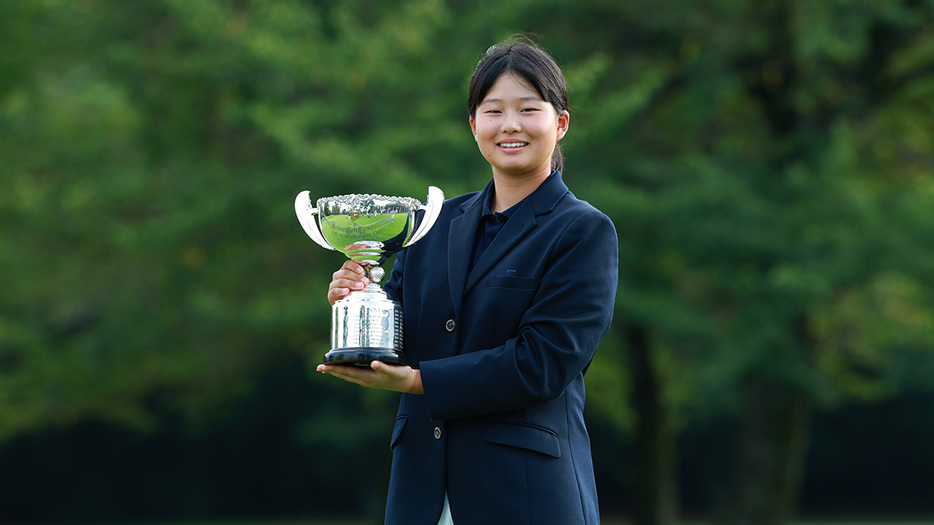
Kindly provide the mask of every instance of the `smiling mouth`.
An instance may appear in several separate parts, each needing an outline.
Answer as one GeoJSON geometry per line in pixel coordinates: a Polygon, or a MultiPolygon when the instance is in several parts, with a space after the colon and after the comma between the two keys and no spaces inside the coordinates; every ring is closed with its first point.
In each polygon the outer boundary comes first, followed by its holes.
{"type": "Polygon", "coordinates": [[[523,147],[528,145],[528,143],[526,142],[505,142],[503,143],[499,143],[499,146],[506,149],[517,148],[523,147]]]}

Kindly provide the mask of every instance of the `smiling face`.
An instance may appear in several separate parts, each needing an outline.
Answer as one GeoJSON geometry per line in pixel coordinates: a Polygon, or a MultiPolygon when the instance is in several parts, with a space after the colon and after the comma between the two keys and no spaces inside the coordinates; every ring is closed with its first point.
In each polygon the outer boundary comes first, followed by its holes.
{"type": "Polygon", "coordinates": [[[469,122],[475,139],[481,152],[492,166],[494,177],[521,178],[539,178],[543,181],[551,172],[551,157],[556,144],[568,131],[569,116],[566,111],[558,113],[553,105],[543,100],[540,94],[525,81],[511,72],[505,72],[496,81],[478,106],[469,122]]]}

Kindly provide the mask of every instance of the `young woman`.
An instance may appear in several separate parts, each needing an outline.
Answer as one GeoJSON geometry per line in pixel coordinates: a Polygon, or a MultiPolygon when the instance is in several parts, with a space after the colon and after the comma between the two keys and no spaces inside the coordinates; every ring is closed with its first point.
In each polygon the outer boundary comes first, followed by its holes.
{"type": "MultiPolygon", "coordinates": [[[[483,190],[447,200],[436,224],[426,237],[398,254],[385,291],[404,307],[404,350],[411,366],[389,365],[375,360],[369,368],[321,364],[317,370],[364,386],[403,392],[391,441],[393,457],[385,523],[411,525],[444,523],[469,524],[597,524],[599,519],[590,443],[584,420],[584,376],[598,344],[610,325],[617,283],[618,254],[616,230],[608,217],[570,192],[562,179],[562,158],[558,143],[569,130],[567,89],[560,69],[546,52],[532,43],[513,41],[491,47],[473,72],[468,95],[469,122],[475,141],[492,168],[492,179],[483,190]]],[[[327,296],[331,303],[366,285],[361,266],[349,260],[334,274],[327,296]]]]}

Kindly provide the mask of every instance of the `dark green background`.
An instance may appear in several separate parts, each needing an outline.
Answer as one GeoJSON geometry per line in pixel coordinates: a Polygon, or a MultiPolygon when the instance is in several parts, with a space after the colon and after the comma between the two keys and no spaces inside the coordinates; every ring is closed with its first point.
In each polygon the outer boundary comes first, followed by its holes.
{"type": "Polygon", "coordinates": [[[466,90],[470,73],[486,47],[517,32],[531,33],[562,64],[570,87],[572,123],[564,142],[567,184],[613,218],[620,236],[620,282],[615,322],[588,374],[588,410],[604,516],[630,515],[639,524],[670,523],[679,515],[731,523],[780,524],[799,516],[932,515],[934,397],[934,1],[922,0],[517,1],[513,2],[164,0],[2,0],[0,4],[0,523],[335,515],[377,520],[382,513],[395,394],[361,390],[312,373],[328,345],[327,283],[343,257],[308,240],[294,216],[293,198],[307,188],[316,197],[355,192],[413,196],[423,201],[429,184],[452,196],[481,188],[491,175],[466,126],[466,90]]]}

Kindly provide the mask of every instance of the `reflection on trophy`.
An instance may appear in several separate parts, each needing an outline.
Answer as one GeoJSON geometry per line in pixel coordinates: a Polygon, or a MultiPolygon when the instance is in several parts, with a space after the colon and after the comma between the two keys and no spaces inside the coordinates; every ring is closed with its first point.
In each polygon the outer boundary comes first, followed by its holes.
{"type": "Polygon", "coordinates": [[[426,205],[413,198],[352,194],[318,199],[316,207],[312,207],[309,190],[299,193],[295,201],[295,208],[298,219],[308,236],[324,248],[341,252],[362,265],[370,282],[363,290],[351,292],[348,296],[335,302],[332,308],[331,349],[324,357],[324,363],[355,364],[368,364],[373,360],[404,364],[402,310],[399,303],[390,299],[378,284],[385,274],[381,265],[392,255],[422,238],[431,228],[439,216],[444,199],[443,193],[438,187],[430,186],[426,205]],[[419,221],[418,210],[425,210],[419,221]]]}

